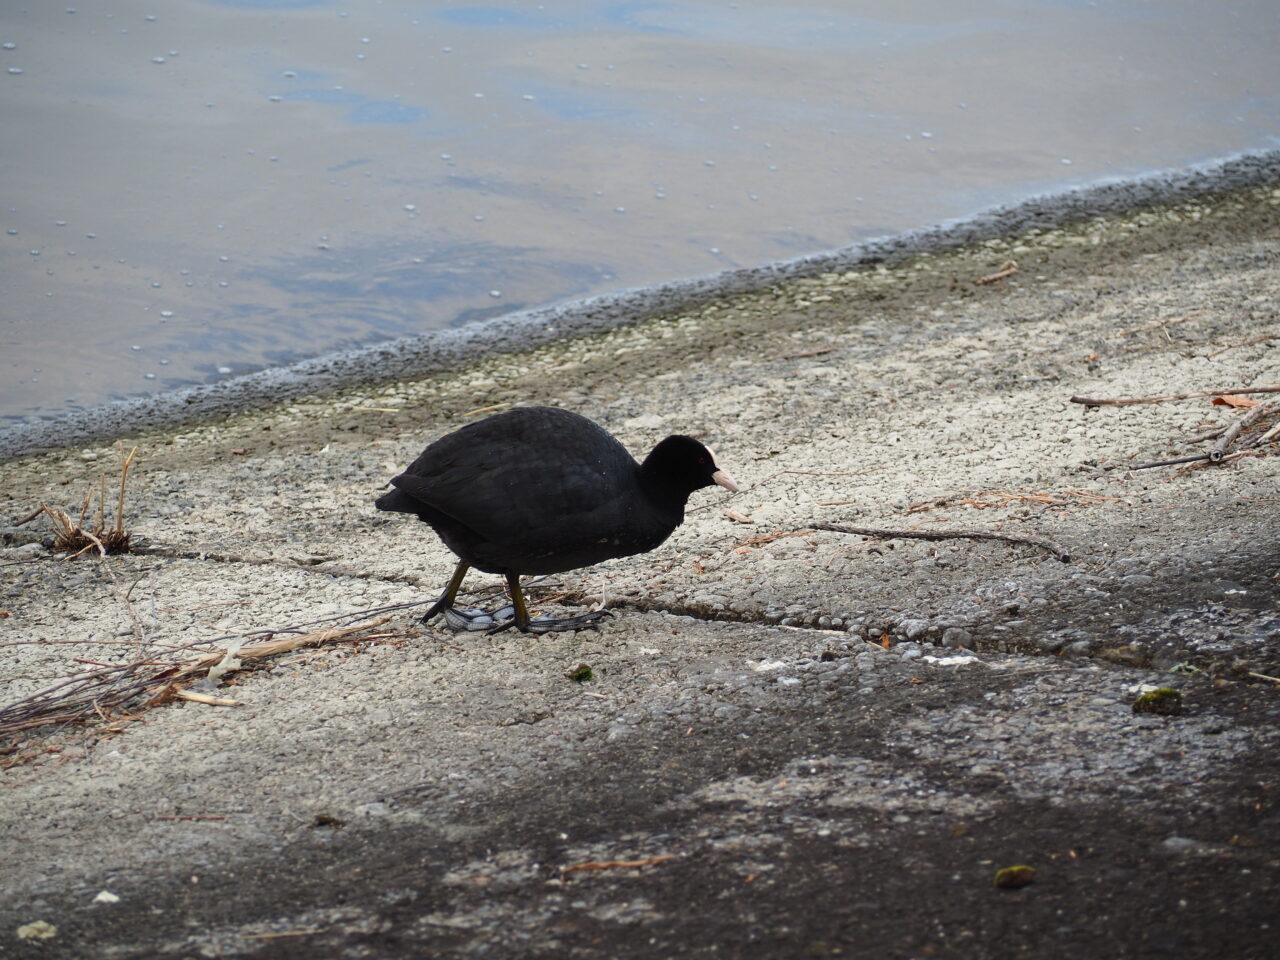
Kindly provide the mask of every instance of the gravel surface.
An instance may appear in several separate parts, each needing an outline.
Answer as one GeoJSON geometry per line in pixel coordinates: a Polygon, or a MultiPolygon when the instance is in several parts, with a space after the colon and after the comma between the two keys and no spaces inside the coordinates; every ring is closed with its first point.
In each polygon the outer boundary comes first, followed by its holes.
{"type": "MultiPolygon", "coordinates": [[[[1240,414],[1208,400],[1086,408],[1069,396],[1122,397],[1280,383],[1280,184],[1275,182],[977,240],[966,246],[780,282],[624,326],[473,361],[465,367],[138,434],[125,514],[139,552],[105,561],[52,554],[46,520],[0,530],[0,641],[6,704],[98,663],[166,656],[173,647],[432,598],[453,561],[424,526],[371,508],[382,486],[432,438],[501,404],[562,404],[601,422],[638,454],[672,431],[700,436],[745,490],[699,492],[684,526],[658,551],[562,575],[530,592],[552,612],[601,602],[615,613],[598,631],[540,636],[453,634],[393,610],[384,640],[305,648],[192,687],[239,706],[172,701],[88,727],[38,728],[0,743],[0,955],[57,957],[780,957],[842,955],[962,957],[1270,957],[1278,902],[1280,653],[1280,490],[1274,444],[1217,466],[1131,467],[1208,450],[1192,438],[1240,414]],[[921,530],[981,530],[1051,539],[1071,556],[1005,541],[880,539],[816,529],[820,523],[921,530]],[[1181,691],[1175,714],[1135,712],[1137,698],[1164,687],[1181,691]],[[997,869],[1034,866],[1029,886],[998,889],[997,869]],[[977,285],[1014,260],[1017,273],[977,285]]],[[[42,502],[75,511],[100,473],[117,474],[121,444],[61,449],[0,463],[0,516],[17,519],[42,502]]]]}

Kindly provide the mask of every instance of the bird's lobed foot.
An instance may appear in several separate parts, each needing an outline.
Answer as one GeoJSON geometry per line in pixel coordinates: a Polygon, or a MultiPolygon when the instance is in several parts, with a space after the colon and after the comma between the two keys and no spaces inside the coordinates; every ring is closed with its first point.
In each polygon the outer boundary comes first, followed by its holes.
{"type": "MultiPolygon", "coordinates": [[[[612,615],[608,610],[602,610],[570,617],[560,618],[537,617],[531,619],[523,632],[537,634],[577,631],[588,629],[598,629],[601,620],[612,615]]],[[[520,628],[512,621],[493,626],[490,633],[496,633],[513,626],[520,628]]]]}
{"type": "Polygon", "coordinates": [[[455,632],[474,631],[488,631],[508,625],[514,615],[514,608],[509,605],[498,610],[490,612],[475,608],[469,608],[465,610],[449,607],[443,609],[446,626],[455,632]]]}

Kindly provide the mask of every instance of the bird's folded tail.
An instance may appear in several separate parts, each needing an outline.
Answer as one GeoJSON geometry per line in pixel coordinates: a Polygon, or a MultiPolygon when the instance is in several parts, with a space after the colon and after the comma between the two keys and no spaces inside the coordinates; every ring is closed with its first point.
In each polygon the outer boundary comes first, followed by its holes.
{"type": "Polygon", "coordinates": [[[398,489],[392,490],[378,498],[374,505],[378,510],[416,514],[423,510],[423,504],[411,496],[398,489]]]}

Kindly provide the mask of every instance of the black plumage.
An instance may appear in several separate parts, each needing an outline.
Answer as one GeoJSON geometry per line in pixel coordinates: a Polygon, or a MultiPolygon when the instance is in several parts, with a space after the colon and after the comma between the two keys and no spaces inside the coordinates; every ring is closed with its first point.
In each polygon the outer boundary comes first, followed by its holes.
{"type": "Polygon", "coordinates": [[[515,612],[509,624],[534,633],[591,626],[600,613],[556,620],[530,620],[519,584],[519,576],[552,574],[655,549],[683,522],[685,503],[694,490],[717,483],[734,492],[738,489],[705,446],[688,436],[668,436],[639,464],[613,436],[587,418],[559,408],[520,407],[462,427],[432,443],[404,472],[390,481],[394,489],[376,500],[377,509],[414,514],[431,526],[460,561],[445,591],[424,619],[443,613],[454,628],[478,628],[476,620],[452,607],[461,581],[470,567],[506,576],[515,612]]]}

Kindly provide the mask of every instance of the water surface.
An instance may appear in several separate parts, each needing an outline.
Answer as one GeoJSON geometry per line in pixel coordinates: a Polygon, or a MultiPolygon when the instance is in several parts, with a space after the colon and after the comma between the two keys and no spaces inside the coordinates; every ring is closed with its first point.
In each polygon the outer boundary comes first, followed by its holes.
{"type": "Polygon", "coordinates": [[[509,3],[118,0],[0,7],[0,417],[42,416],[568,298],[785,258],[927,224],[1062,186],[1179,165],[1280,142],[1280,8],[1271,0],[1212,6],[1187,0],[905,2],[607,2],[509,3]]]}

